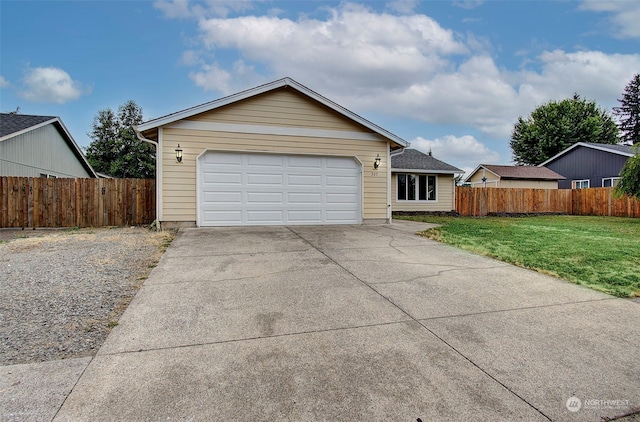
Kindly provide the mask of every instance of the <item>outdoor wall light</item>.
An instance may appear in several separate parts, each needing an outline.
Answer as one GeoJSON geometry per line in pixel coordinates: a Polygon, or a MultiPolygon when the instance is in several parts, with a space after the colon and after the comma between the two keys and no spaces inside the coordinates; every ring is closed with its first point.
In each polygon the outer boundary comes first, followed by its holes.
{"type": "Polygon", "coordinates": [[[379,154],[378,154],[374,161],[373,167],[375,168],[373,169],[378,169],[380,165],[381,161],[379,154]]]}
{"type": "Polygon", "coordinates": [[[177,162],[182,162],[183,154],[183,150],[181,149],[179,144],[178,143],[176,150],[175,148],[176,158],[177,162]]]}

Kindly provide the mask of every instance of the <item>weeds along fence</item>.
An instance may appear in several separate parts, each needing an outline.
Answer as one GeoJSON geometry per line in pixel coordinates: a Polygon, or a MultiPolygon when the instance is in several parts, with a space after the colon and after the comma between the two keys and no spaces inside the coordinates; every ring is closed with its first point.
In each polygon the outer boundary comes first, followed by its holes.
{"type": "Polygon", "coordinates": [[[463,216],[486,216],[492,214],[524,214],[553,213],[575,215],[609,216],[628,217],[640,217],[640,202],[630,197],[615,198],[612,188],[564,189],[493,188],[482,188],[456,187],[456,211],[463,216]]]}
{"type": "Polygon", "coordinates": [[[93,227],[139,225],[150,224],[155,218],[155,181],[150,179],[86,179],[52,178],[0,177],[0,228],[19,227],[27,228],[48,227],[93,227]]]}

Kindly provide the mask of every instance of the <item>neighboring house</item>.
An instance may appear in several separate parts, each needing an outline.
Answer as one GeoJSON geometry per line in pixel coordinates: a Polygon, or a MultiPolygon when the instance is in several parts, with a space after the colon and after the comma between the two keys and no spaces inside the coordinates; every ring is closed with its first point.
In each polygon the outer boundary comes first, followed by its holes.
{"type": "Polygon", "coordinates": [[[59,117],[26,115],[9,113],[0,113],[0,176],[43,177],[74,178],[95,178],[97,175],[59,117]]]}
{"type": "Polygon", "coordinates": [[[553,189],[557,189],[559,181],[564,180],[563,176],[547,168],[534,166],[513,166],[499,165],[481,164],[463,181],[474,187],[524,188],[553,189]]]}
{"type": "Polygon", "coordinates": [[[177,226],[296,225],[311,224],[358,224],[369,221],[389,222],[391,218],[390,189],[390,151],[408,146],[407,142],[289,78],[285,78],[261,86],[143,123],[136,127],[139,138],[157,144],[157,219],[164,227],[177,226]]]}
{"type": "Polygon", "coordinates": [[[564,189],[578,188],[611,187],[616,185],[622,168],[629,157],[635,155],[631,146],[623,145],[590,143],[578,142],[569,147],[538,166],[550,169],[562,175],[566,179],[559,182],[559,188],[564,189]]]}
{"type": "Polygon", "coordinates": [[[464,173],[464,171],[434,158],[431,153],[426,154],[414,149],[404,149],[391,155],[391,207],[393,212],[449,212],[455,210],[455,175],[464,173]]]}

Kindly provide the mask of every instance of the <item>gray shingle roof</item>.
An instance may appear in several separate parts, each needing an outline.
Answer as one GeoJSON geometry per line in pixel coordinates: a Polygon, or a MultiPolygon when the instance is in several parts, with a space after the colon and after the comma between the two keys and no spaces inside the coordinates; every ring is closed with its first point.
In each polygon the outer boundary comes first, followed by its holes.
{"type": "Polygon", "coordinates": [[[616,152],[621,152],[626,153],[633,154],[633,151],[631,146],[627,145],[611,144],[591,143],[587,143],[585,142],[584,144],[588,145],[602,149],[607,149],[616,152]]]}
{"type": "Polygon", "coordinates": [[[393,171],[404,170],[420,170],[437,172],[442,173],[462,173],[462,170],[443,162],[430,155],[426,154],[414,149],[404,149],[402,152],[391,155],[391,167],[393,171]]]}
{"type": "Polygon", "coordinates": [[[519,179],[542,180],[563,180],[566,178],[545,167],[529,166],[515,166],[495,165],[483,164],[478,168],[483,167],[504,179],[519,179]]]}
{"type": "Polygon", "coordinates": [[[3,137],[7,135],[21,131],[56,118],[55,116],[43,116],[27,115],[7,113],[0,113],[0,137],[3,137]]]}

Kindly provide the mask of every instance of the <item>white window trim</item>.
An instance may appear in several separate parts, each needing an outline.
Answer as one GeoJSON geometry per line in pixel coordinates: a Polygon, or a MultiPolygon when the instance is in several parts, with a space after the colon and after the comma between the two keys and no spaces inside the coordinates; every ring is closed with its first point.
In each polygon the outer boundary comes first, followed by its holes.
{"type": "Polygon", "coordinates": [[[611,186],[609,187],[614,187],[617,183],[617,181],[619,181],[620,177],[608,177],[602,179],[602,183],[601,186],[604,187],[605,180],[610,180],[611,182],[611,186]],[[614,183],[615,181],[616,183],[614,183]]]}
{"type": "Polygon", "coordinates": [[[586,189],[590,187],[590,184],[589,179],[580,179],[578,180],[572,180],[572,189],[582,189],[585,187],[575,187],[579,184],[583,184],[581,183],[585,182],[587,183],[586,189]]]}
{"type": "Polygon", "coordinates": [[[439,178],[436,174],[414,173],[397,173],[395,182],[396,188],[396,203],[437,203],[439,196],[439,178]],[[435,199],[431,200],[422,200],[416,199],[412,200],[408,199],[399,199],[398,196],[399,192],[398,185],[399,177],[397,177],[401,175],[412,175],[416,176],[416,194],[418,191],[417,185],[418,185],[419,176],[431,176],[435,178],[435,199]]]}

